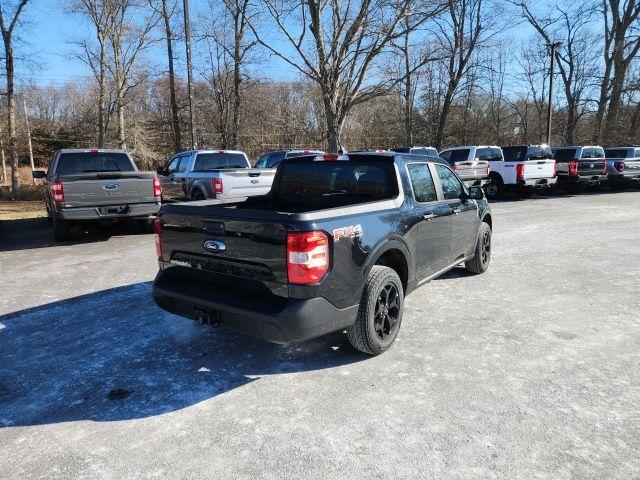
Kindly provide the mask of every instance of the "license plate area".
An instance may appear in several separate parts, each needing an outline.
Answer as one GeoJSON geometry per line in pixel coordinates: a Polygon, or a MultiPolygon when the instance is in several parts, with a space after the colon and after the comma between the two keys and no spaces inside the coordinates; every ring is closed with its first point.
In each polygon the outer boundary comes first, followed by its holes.
{"type": "Polygon", "coordinates": [[[98,210],[101,215],[124,215],[128,214],[130,210],[130,206],[126,205],[124,206],[113,206],[99,207],[98,210]]]}

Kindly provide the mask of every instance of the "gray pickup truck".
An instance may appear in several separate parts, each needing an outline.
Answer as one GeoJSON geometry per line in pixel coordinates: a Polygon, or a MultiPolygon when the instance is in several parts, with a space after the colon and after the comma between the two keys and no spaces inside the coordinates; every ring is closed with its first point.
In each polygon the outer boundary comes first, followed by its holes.
{"type": "Polygon", "coordinates": [[[605,149],[605,155],[607,163],[608,182],[610,187],[614,190],[623,190],[630,186],[640,187],[640,147],[627,146],[625,147],[613,147],[605,149]]]}
{"type": "Polygon", "coordinates": [[[138,219],[148,223],[149,216],[157,213],[160,207],[161,191],[160,183],[153,173],[139,171],[130,155],[123,151],[98,149],[87,150],[77,149],[58,150],[53,156],[48,172],[41,170],[34,171],[33,178],[44,179],[44,197],[48,218],[52,223],[54,237],[56,241],[65,241],[71,238],[72,227],[77,223],[91,221],[114,221],[121,218],[138,219]]]}
{"type": "Polygon", "coordinates": [[[163,201],[216,199],[223,200],[233,198],[240,198],[258,195],[263,195],[269,192],[275,173],[275,169],[256,169],[252,168],[245,153],[231,150],[196,150],[175,154],[165,166],[158,169],[157,173],[161,183],[163,192],[163,201]]]}

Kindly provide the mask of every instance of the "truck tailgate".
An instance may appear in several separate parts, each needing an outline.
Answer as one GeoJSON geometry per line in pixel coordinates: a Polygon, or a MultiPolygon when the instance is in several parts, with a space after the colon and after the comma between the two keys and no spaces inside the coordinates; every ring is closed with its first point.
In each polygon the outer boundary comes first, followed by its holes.
{"type": "Polygon", "coordinates": [[[86,207],[106,205],[116,205],[156,202],[153,193],[154,189],[153,174],[141,172],[114,172],[112,173],[89,173],[66,175],[62,177],[65,207],[86,207]]]}
{"type": "Polygon", "coordinates": [[[624,169],[622,172],[625,177],[634,178],[640,178],[640,159],[626,159],[624,162],[624,169]]]}
{"type": "Polygon", "coordinates": [[[483,179],[487,177],[489,173],[489,162],[485,161],[474,161],[455,162],[454,169],[458,175],[463,180],[470,180],[483,179]]]}
{"type": "Polygon", "coordinates": [[[235,198],[240,197],[262,195],[269,192],[275,175],[275,169],[255,169],[241,169],[219,170],[219,178],[222,180],[223,192],[220,198],[227,196],[235,198]]]}
{"type": "Polygon", "coordinates": [[[606,160],[603,158],[598,159],[594,158],[595,159],[582,159],[578,161],[578,174],[581,176],[589,176],[602,175],[605,170],[606,160]]]}
{"type": "MultiPolygon", "coordinates": [[[[286,232],[284,224],[257,219],[241,219],[212,214],[203,214],[203,208],[193,205],[193,214],[183,213],[189,210],[189,206],[184,205],[175,209],[175,213],[170,211],[163,213],[162,247],[164,260],[175,266],[233,277],[237,279],[265,284],[287,284],[286,260],[286,232]]],[[[172,210],[166,206],[164,210],[172,210]]],[[[211,210],[223,210],[215,208],[211,210]]]]}
{"type": "Polygon", "coordinates": [[[538,160],[528,160],[524,161],[523,179],[538,179],[553,178],[555,175],[555,160],[551,159],[540,159],[538,160]]]}

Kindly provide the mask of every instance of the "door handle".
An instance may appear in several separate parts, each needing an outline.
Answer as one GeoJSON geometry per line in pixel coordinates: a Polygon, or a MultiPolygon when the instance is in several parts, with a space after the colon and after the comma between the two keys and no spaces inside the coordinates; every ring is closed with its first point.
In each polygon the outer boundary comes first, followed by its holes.
{"type": "Polygon", "coordinates": [[[425,220],[430,221],[434,218],[436,217],[436,215],[432,213],[428,213],[430,214],[423,214],[422,218],[425,220]]]}
{"type": "Polygon", "coordinates": [[[452,209],[453,213],[453,214],[457,215],[461,213],[462,212],[462,208],[454,208],[452,209]]]}

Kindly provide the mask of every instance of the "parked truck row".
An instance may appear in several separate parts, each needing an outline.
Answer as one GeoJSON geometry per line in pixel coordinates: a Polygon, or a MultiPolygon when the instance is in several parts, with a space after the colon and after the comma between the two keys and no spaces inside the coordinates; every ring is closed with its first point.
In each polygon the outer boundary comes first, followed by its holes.
{"type": "Polygon", "coordinates": [[[485,272],[491,259],[493,218],[486,197],[495,197],[510,189],[525,198],[536,189],[557,185],[572,192],[607,181],[616,191],[640,183],[640,147],[569,146],[552,149],[545,145],[469,146],[447,148],[439,153],[427,146],[330,154],[317,150],[275,151],[263,155],[253,169],[244,152],[228,150],[199,150],[178,153],[154,173],[141,172],[129,154],[114,149],[64,150],[54,153],[48,172],[34,171],[34,177],[44,179],[45,205],[56,240],[69,240],[73,227],[88,222],[112,222],[124,219],[145,224],[153,216],[159,269],[153,288],[154,301],[164,310],[211,325],[221,325],[282,345],[345,329],[353,347],[370,355],[382,353],[393,344],[401,324],[405,296],[425,283],[460,264],[475,275],[485,272]]]}

